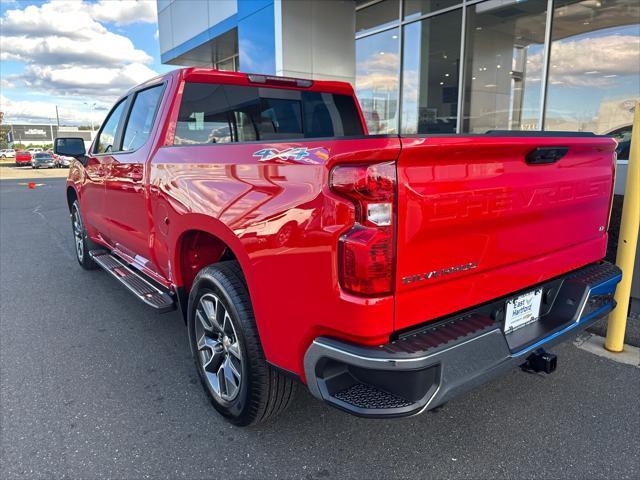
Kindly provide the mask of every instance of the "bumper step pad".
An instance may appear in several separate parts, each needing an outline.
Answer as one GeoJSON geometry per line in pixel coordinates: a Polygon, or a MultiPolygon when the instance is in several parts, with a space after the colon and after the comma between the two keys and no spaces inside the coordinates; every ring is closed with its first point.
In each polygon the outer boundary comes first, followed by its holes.
{"type": "Polygon", "coordinates": [[[487,316],[475,314],[470,314],[428,326],[413,332],[409,335],[403,336],[396,340],[379,347],[383,351],[394,354],[402,352],[412,354],[418,354],[437,349],[463,340],[467,337],[472,337],[496,327],[497,323],[495,320],[487,316]]]}
{"type": "Polygon", "coordinates": [[[176,309],[176,303],[170,292],[160,289],[144,278],[142,274],[135,271],[120,260],[105,250],[92,250],[89,253],[93,260],[103,269],[111,275],[139,299],[147,305],[160,313],[167,312],[176,309]]]}
{"type": "Polygon", "coordinates": [[[407,407],[412,406],[411,402],[391,393],[379,389],[371,385],[359,383],[351,386],[341,391],[334,394],[334,397],[346,403],[360,408],[375,409],[383,409],[407,407]]]}

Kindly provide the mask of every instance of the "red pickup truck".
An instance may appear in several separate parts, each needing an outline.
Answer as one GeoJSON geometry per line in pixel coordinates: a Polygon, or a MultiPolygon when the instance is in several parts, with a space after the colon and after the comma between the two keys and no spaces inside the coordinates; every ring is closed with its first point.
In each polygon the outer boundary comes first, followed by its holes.
{"type": "Polygon", "coordinates": [[[160,311],[181,309],[196,367],[214,407],[233,424],[246,425],[263,421],[287,407],[299,383],[305,384],[314,396],[347,412],[366,417],[399,417],[431,409],[515,366],[551,373],[557,357],[543,349],[571,337],[614,308],[613,294],[622,272],[604,261],[615,164],[615,140],[590,134],[539,132],[491,132],[481,135],[368,135],[361,111],[350,84],[188,68],[174,71],[134,88],[115,104],[87,153],[81,138],[57,138],[54,152],[73,157],[66,192],[79,264],[86,269],[102,267],[150,307],[160,311]]]}

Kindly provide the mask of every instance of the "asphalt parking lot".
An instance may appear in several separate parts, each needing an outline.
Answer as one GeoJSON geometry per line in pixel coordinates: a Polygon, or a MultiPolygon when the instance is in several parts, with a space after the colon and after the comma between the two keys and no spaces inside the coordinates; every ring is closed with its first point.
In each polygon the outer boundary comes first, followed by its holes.
{"type": "Polygon", "coordinates": [[[16,166],[12,160],[6,160],[0,161],[0,180],[17,179],[22,179],[27,178],[31,179],[54,178],[66,178],[68,174],[68,168],[38,169],[34,169],[30,166],[16,166]]]}
{"type": "Polygon", "coordinates": [[[0,180],[0,370],[1,454],[0,478],[254,478],[353,479],[396,478],[638,478],[640,474],[640,368],[611,361],[566,344],[555,349],[559,357],[558,371],[550,376],[527,374],[517,371],[444,406],[439,412],[398,420],[367,420],[351,417],[322,404],[302,390],[292,408],[275,422],[243,430],[226,424],[210,407],[199,383],[189,353],[184,325],[176,313],[161,315],[152,313],[103,272],[81,271],[75,259],[62,179],[45,179],[36,189],[28,189],[22,180],[0,180]]]}

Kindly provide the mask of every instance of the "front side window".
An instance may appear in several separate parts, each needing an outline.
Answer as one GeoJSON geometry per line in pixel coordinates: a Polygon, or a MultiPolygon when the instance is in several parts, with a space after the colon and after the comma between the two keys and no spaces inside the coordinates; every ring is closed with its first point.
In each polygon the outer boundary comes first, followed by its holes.
{"type": "Polygon", "coordinates": [[[354,100],[351,96],[303,91],[202,83],[186,83],[184,90],[177,123],[174,144],[200,144],[311,138],[362,135],[363,130],[354,100]]]}
{"type": "Polygon", "coordinates": [[[132,107],[124,134],[122,147],[122,151],[131,151],[136,150],[142,146],[150,135],[154,120],[157,107],[161,97],[163,86],[160,85],[143,90],[137,93],[132,107]]]}
{"type": "Polygon", "coordinates": [[[107,153],[111,153],[114,149],[114,145],[118,126],[124,112],[126,103],[126,99],[123,99],[111,112],[101,129],[94,148],[94,153],[98,154],[107,153]]]}

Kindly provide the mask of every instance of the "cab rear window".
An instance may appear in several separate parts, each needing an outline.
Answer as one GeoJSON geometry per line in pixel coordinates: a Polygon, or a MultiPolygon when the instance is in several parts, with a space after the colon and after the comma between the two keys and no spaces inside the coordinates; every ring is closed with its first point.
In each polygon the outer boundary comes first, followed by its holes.
{"type": "Polygon", "coordinates": [[[353,98],[347,95],[256,87],[189,82],[185,84],[174,140],[175,145],[221,143],[255,141],[271,141],[326,137],[343,137],[364,135],[358,112],[353,98]]]}

